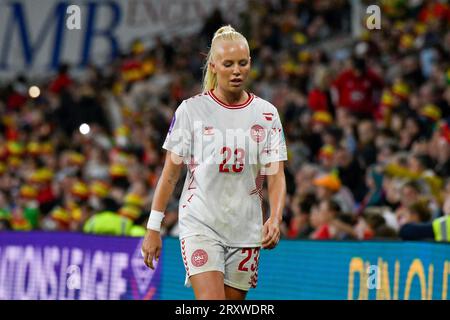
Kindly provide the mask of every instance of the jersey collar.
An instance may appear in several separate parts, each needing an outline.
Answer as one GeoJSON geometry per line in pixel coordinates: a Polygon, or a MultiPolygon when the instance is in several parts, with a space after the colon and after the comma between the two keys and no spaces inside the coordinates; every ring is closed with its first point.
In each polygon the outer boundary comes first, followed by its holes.
{"type": "Polygon", "coordinates": [[[223,107],[227,108],[228,109],[241,109],[246,107],[253,101],[254,97],[255,96],[251,93],[248,93],[247,91],[248,96],[247,100],[243,103],[239,104],[228,104],[222,101],[214,94],[213,90],[209,90],[211,91],[208,91],[208,95],[217,103],[223,107]]]}

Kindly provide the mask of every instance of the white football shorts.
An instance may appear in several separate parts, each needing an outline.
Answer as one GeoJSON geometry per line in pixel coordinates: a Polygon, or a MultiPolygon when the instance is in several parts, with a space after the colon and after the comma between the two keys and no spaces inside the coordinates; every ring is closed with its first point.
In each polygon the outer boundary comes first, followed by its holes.
{"type": "Polygon", "coordinates": [[[186,270],[186,275],[185,286],[190,288],[191,284],[188,277],[201,273],[209,271],[221,271],[224,275],[224,284],[242,290],[247,291],[251,288],[255,288],[257,283],[259,258],[260,248],[245,248],[229,247],[214,239],[201,235],[195,235],[180,239],[180,243],[183,262],[186,270]]]}

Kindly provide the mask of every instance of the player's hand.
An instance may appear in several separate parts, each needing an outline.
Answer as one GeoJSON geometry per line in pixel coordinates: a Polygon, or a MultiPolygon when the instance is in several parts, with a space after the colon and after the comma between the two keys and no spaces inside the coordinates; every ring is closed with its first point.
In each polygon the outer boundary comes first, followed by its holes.
{"type": "Polygon", "coordinates": [[[266,222],[263,227],[263,233],[262,248],[265,249],[273,249],[278,244],[280,237],[280,226],[281,222],[277,219],[269,218],[266,222]]]}
{"type": "Polygon", "coordinates": [[[153,262],[154,258],[158,262],[160,255],[162,246],[162,242],[160,232],[152,230],[147,230],[144,239],[142,246],[142,253],[144,257],[144,262],[146,266],[152,269],[155,269],[153,262]]]}

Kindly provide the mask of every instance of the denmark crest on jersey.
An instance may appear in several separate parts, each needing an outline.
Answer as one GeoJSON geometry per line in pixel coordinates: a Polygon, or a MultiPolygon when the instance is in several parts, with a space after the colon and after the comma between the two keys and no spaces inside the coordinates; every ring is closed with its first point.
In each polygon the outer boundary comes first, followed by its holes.
{"type": "Polygon", "coordinates": [[[258,124],[256,124],[252,126],[250,131],[250,135],[253,140],[258,143],[263,142],[266,136],[266,134],[265,129],[260,125],[258,124]]]}

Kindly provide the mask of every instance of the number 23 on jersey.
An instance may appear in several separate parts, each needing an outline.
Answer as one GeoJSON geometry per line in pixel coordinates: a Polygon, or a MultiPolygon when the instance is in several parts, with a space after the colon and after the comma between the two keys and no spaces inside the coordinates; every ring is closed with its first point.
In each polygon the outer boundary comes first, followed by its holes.
{"type": "Polygon", "coordinates": [[[233,150],[230,148],[224,146],[220,151],[220,155],[223,156],[223,160],[219,165],[219,172],[226,173],[238,173],[242,172],[244,168],[245,154],[245,150],[241,148],[237,148],[233,150]],[[234,163],[230,163],[230,158],[234,158],[234,163]]]}

